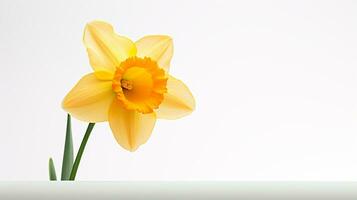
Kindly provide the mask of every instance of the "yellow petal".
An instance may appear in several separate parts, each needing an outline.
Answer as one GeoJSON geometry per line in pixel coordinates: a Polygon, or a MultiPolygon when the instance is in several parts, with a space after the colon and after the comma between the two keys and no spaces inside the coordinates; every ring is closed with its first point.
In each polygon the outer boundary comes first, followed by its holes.
{"type": "Polygon", "coordinates": [[[136,48],[134,43],[129,39],[125,37],[117,35],[114,31],[112,26],[104,22],[96,21],[87,24],[85,28],[83,39],[85,45],[87,49],[88,54],[92,68],[96,71],[107,71],[114,72],[117,65],[118,67],[120,63],[129,57],[136,55],[136,48]]]}
{"type": "Polygon", "coordinates": [[[109,114],[109,123],[116,141],[124,148],[130,151],[135,151],[138,147],[146,142],[149,138],[154,127],[156,120],[156,116],[154,112],[147,114],[143,114],[138,112],[134,110],[128,110],[123,107],[119,101],[114,100],[110,109],[109,114]]]}
{"type": "Polygon", "coordinates": [[[163,101],[155,112],[156,112],[158,118],[167,119],[177,119],[185,116],[191,113],[195,108],[195,102],[194,98],[192,94],[186,85],[181,81],[171,76],[169,76],[169,78],[167,82],[167,92],[164,96],[164,100],[163,101]]]}
{"type": "Polygon", "coordinates": [[[159,66],[163,68],[167,71],[169,70],[170,62],[173,55],[173,43],[171,37],[162,35],[152,35],[150,36],[146,36],[142,38],[135,43],[136,44],[137,52],[137,56],[142,57],[149,57],[157,62],[159,66]]]}
{"type": "Polygon", "coordinates": [[[114,74],[112,72],[106,71],[95,71],[94,73],[97,79],[107,81],[111,81],[113,80],[114,74]]]}
{"type": "Polygon", "coordinates": [[[62,104],[63,109],[65,110],[77,119],[88,122],[98,122],[107,121],[109,109],[112,102],[115,96],[114,92],[112,90],[112,81],[102,81],[97,79],[93,72],[83,77],[66,96],[63,101],[62,104]]]}

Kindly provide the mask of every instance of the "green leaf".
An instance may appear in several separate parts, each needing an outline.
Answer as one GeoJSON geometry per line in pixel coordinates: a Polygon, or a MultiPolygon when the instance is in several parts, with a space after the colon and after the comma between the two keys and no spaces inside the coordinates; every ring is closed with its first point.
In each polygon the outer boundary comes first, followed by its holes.
{"type": "Polygon", "coordinates": [[[50,181],[56,181],[57,179],[56,173],[54,165],[52,158],[50,158],[49,161],[49,177],[50,181]]]}
{"type": "Polygon", "coordinates": [[[73,164],[73,156],[74,158],[73,151],[72,130],[71,125],[71,117],[68,113],[67,115],[67,121],[66,134],[64,150],[62,166],[61,179],[62,180],[69,180],[73,164]]]}

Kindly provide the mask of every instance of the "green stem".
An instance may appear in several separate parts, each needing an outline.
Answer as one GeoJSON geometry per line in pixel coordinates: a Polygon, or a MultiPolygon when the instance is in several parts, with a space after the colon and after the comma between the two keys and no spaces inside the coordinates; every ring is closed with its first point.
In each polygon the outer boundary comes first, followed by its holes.
{"type": "Polygon", "coordinates": [[[81,143],[80,147],[76,156],[75,161],[72,168],[69,180],[75,180],[76,175],[81,159],[83,153],[88,140],[91,133],[95,124],[96,123],[89,123],[86,131],[81,143]]]}

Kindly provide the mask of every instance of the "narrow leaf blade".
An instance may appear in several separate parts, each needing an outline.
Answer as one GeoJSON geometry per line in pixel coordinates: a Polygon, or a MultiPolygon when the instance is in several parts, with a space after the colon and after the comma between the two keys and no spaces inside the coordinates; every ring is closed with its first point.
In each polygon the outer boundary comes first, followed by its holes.
{"type": "Polygon", "coordinates": [[[61,180],[69,180],[69,179],[73,164],[73,156],[74,158],[73,151],[73,145],[72,134],[71,121],[71,117],[68,113],[67,116],[67,121],[66,134],[64,150],[61,175],[61,180]]]}
{"type": "Polygon", "coordinates": [[[56,181],[57,179],[56,173],[54,165],[53,160],[51,157],[49,160],[49,177],[50,181],[56,181]]]}

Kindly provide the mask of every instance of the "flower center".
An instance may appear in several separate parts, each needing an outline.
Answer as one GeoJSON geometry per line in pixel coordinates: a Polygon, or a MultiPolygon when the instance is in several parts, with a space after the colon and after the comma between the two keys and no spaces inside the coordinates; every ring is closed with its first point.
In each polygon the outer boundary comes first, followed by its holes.
{"type": "Polygon", "coordinates": [[[133,85],[132,81],[128,80],[126,80],[122,79],[121,82],[121,87],[124,89],[130,90],[133,89],[133,85]]]}
{"type": "Polygon", "coordinates": [[[166,86],[167,81],[167,77],[164,70],[159,67],[156,62],[148,58],[131,57],[126,60],[120,64],[115,73],[112,86],[117,98],[127,110],[135,110],[142,113],[150,113],[160,105],[163,99],[163,94],[167,91],[166,86]]]}

